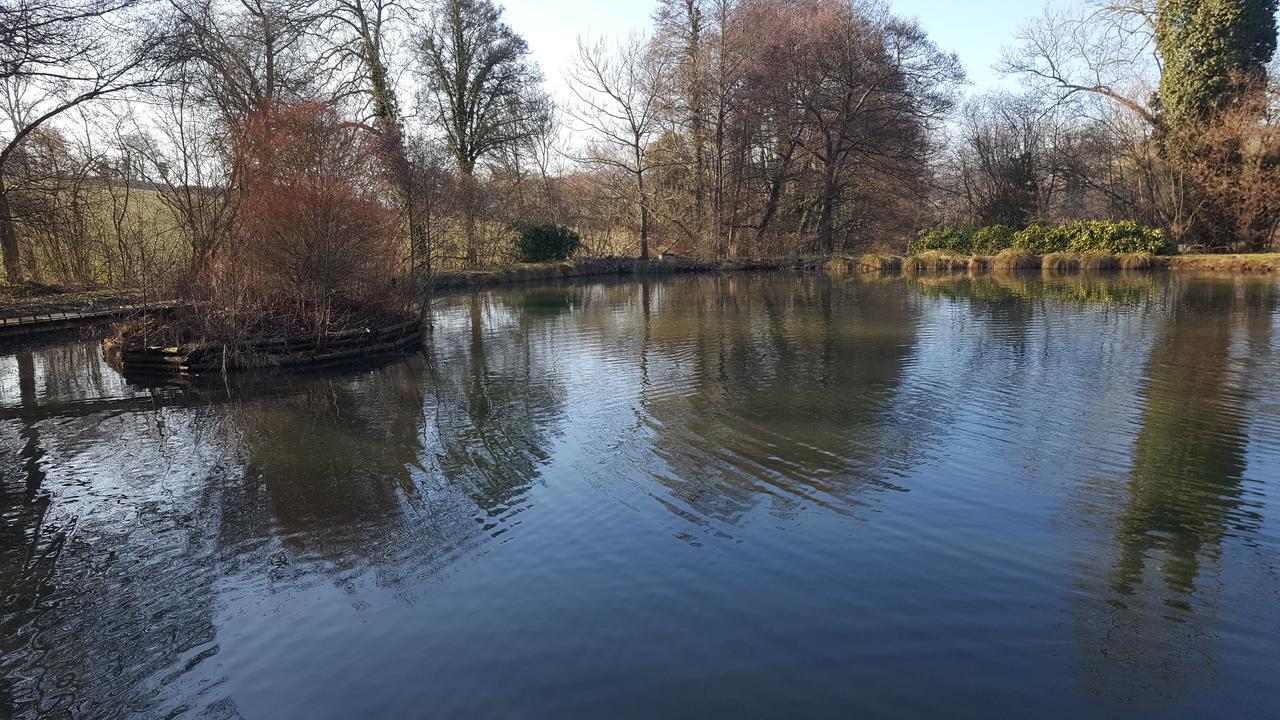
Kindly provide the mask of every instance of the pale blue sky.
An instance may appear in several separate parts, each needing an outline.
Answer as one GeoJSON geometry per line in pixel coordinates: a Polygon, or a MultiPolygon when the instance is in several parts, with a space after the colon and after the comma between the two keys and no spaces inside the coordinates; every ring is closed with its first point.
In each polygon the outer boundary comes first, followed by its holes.
{"type": "MultiPolygon", "coordinates": [[[[990,67],[999,60],[1003,49],[1014,43],[1014,35],[1029,20],[1041,15],[1046,4],[1043,0],[956,0],[949,2],[942,0],[889,0],[892,6],[899,15],[918,18],[933,40],[943,49],[957,53],[963,62],[975,89],[982,89],[998,82],[1000,78],[990,67]]],[[[1062,0],[1053,4],[1059,8],[1072,4],[1062,0]]]]}
{"type": "MultiPolygon", "coordinates": [[[[655,3],[650,0],[499,0],[505,6],[508,23],[527,39],[535,58],[542,67],[552,92],[559,98],[564,98],[563,71],[573,54],[578,35],[612,36],[649,28],[655,3]]],[[[889,0],[898,15],[917,17],[941,48],[958,53],[976,90],[991,86],[1000,79],[990,68],[999,58],[1002,48],[1011,43],[1014,34],[1025,21],[1040,14],[1044,5],[1040,0],[889,0]]]]}

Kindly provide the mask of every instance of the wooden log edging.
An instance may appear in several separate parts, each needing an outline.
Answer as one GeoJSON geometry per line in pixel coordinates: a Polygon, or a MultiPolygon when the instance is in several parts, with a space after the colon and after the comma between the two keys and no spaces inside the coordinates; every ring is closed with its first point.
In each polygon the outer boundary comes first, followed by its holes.
{"type": "Polygon", "coordinates": [[[127,340],[114,336],[103,341],[102,348],[104,357],[110,365],[128,377],[143,378],[257,369],[326,366],[403,352],[422,341],[422,330],[418,320],[395,323],[377,328],[354,329],[333,334],[324,338],[306,337],[268,338],[253,342],[231,345],[216,343],[202,343],[189,346],[149,346],[127,347],[127,340]]]}

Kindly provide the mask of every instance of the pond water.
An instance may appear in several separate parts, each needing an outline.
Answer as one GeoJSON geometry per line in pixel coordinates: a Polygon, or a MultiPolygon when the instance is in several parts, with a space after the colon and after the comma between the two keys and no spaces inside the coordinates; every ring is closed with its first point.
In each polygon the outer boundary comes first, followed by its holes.
{"type": "Polygon", "coordinates": [[[0,350],[0,717],[856,717],[1280,717],[1280,287],[1273,281],[1173,278],[852,280],[743,274],[504,290],[438,300],[435,335],[423,353],[383,366],[304,375],[247,375],[158,391],[129,385],[102,363],[95,339],[74,336],[0,350]]]}

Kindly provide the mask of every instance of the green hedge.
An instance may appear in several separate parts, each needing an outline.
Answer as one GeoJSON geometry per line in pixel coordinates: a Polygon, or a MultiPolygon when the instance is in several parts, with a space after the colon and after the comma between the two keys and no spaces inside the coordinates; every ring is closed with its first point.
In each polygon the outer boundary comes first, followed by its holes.
{"type": "Polygon", "coordinates": [[[581,244],[580,235],[566,227],[547,224],[521,227],[516,242],[516,250],[520,262],[531,263],[566,260],[578,250],[581,244]]]}
{"type": "Polygon", "coordinates": [[[974,233],[971,245],[971,254],[978,255],[996,255],[1001,251],[1012,247],[1016,233],[1012,228],[1002,225],[993,225],[980,228],[974,233]]]}
{"type": "Polygon", "coordinates": [[[908,255],[914,255],[929,251],[946,251],[966,255],[973,254],[972,249],[973,241],[978,229],[974,227],[962,227],[960,228],[927,228],[921,231],[917,237],[908,243],[908,255]]]}
{"type": "Polygon", "coordinates": [[[1134,221],[1078,221],[1054,227],[1034,225],[1018,231],[999,225],[976,228],[929,228],[921,231],[918,237],[909,243],[908,253],[912,255],[931,250],[952,252],[963,255],[993,255],[1007,249],[1017,249],[1040,255],[1063,252],[1124,254],[1135,253],[1166,254],[1172,250],[1163,231],[1140,226],[1134,221]]]}

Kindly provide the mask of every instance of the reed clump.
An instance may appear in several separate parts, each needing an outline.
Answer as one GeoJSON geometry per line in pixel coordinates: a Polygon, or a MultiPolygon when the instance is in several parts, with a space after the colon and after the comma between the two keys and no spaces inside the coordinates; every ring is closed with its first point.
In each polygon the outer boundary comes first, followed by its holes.
{"type": "Polygon", "coordinates": [[[823,266],[823,270],[829,275],[833,277],[842,277],[856,271],[856,266],[855,262],[852,258],[841,256],[833,256],[823,266]]]}
{"type": "Polygon", "coordinates": [[[1155,256],[1148,253],[1130,253],[1117,256],[1117,261],[1120,269],[1125,270],[1148,270],[1155,267],[1155,256]]]}
{"type": "Polygon", "coordinates": [[[1154,261],[1157,267],[1166,267],[1171,270],[1203,271],[1219,273],[1247,274],[1254,273],[1280,273],[1280,253],[1260,253],[1258,254],[1234,254],[1188,255],[1171,258],[1161,258],[1154,261]]]}
{"type": "Polygon", "coordinates": [[[995,256],[992,261],[992,269],[1002,271],[1034,270],[1041,267],[1041,260],[1039,256],[1025,250],[1015,249],[1006,249],[995,256]]]}
{"type": "Polygon", "coordinates": [[[928,264],[921,256],[909,256],[904,260],[903,267],[903,272],[907,274],[921,274],[928,271],[928,264]]]}
{"type": "Polygon", "coordinates": [[[969,258],[968,265],[968,271],[975,273],[981,273],[990,271],[992,269],[994,258],[988,255],[975,255],[969,258]]]}
{"type": "Polygon", "coordinates": [[[894,274],[901,272],[903,265],[903,259],[897,256],[880,254],[867,254],[860,257],[857,262],[855,268],[857,272],[869,273],[894,274]]]}
{"type": "Polygon", "coordinates": [[[1073,253],[1065,252],[1052,252],[1041,257],[1041,266],[1042,270],[1052,273],[1057,273],[1074,272],[1080,269],[1081,265],[1079,256],[1073,253]]]}
{"type": "Polygon", "coordinates": [[[964,271],[968,265],[967,259],[953,254],[935,251],[928,251],[907,257],[902,264],[902,271],[906,273],[918,274],[925,273],[940,273],[964,271]]]}
{"type": "Polygon", "coordinates": [[[1079,269],[1083,271],[1096,272],[1114,270],[1119,268],[1119,260],[1117,256],[1111,253],[1093,252],[1079,255],[1079,269]]]}

